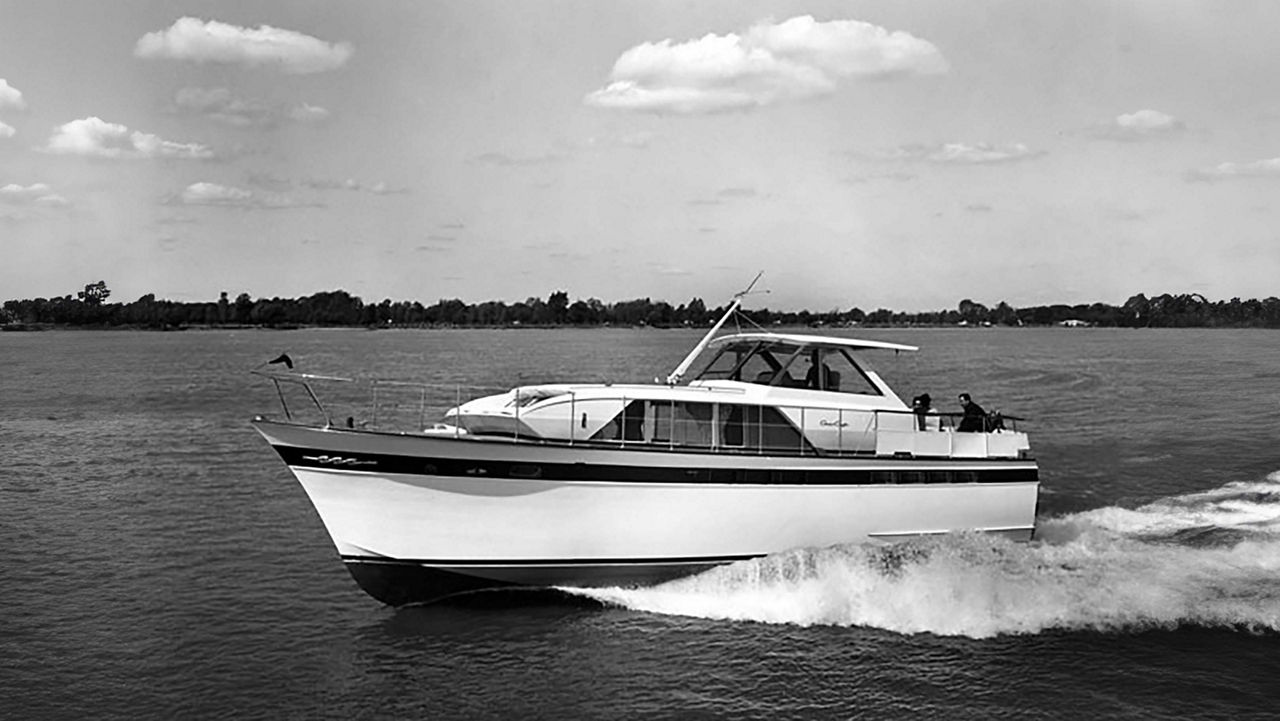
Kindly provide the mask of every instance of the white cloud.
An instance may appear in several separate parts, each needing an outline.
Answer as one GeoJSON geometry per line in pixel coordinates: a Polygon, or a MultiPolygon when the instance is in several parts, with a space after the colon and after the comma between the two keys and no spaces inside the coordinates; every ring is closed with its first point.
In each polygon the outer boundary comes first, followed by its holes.
{"type": "Polygon", "coordinates": [[[22,110],[26,108],[26,103],[21,92],[9,85],[6,79],[0,77],[0,109],[9,109],[22,110]]]}
{"type": "Polygon", "coordinates": [[[272,114],[264,105],[233,96],[227,88],[184,87],[175,93],[174,104],[179,111],[204,116],[219,122],[238,127],[269,124],[273,122],[272,114]]]}
{"type": "Polygon", "coordinates": [[[832,93],[841,79],[858,77],[877,78],[945,73],[948,64],[934,45],[904,32],[890,32],[881,27],[856,20],[817,21],[811,16],[798,16],[777,24],[762,20],[741,35],[731,33],[723,36],[712,34],[682,43],[673,43],[670,39],[638,45],[624,52],[614,64],[609,85],[586,96],[586,104],[609,109],[696,114],[748,109],[832,93]]]}
{"type": "Polygon", "coordinates": [[[1112,121],[1095,127],[1092,135],[1103,139],[1128,141],[1170,136],[1184,131],[1186,127],[1182,121],[1168,114],[1153,109],[1144,109],[1128,114],[1121,114],[1112,121]]]}
{"type": "Polygon", "coordinates": [[[317,122],[325,120],[330,116],[330,112],[326,108],[310,105],[305,102],[289,110],[289,117],[294,120],[300,122],[317,122]]]}
{"type": "Polygon", "coordinates": [[[10,184],[0,187],[0,202],[12,205],[39,205],[51,207],[64,207],[70,205],[69,201],[62,196],[52,192],[52,188],[45,183],[36,183],[26,186],[10,184]]]}
{"type": "Polygon", "coordinates": [[[16,131],[13,127],[2,122],[0,122],[0,138],[11,138],[15,135],[16,131]]]}
{"type": "Polygon", "coordinates": [[[151,134],[130,130],[124,125],[106,122],[95,116],[72,121],[57,127],[42,150],[50,153],[113,158],[149,158],[210,159],[215,154],[206,146],[195,143],[179,143],[165,140],[151,134]]]}
{"type": "Polygon", "coordinates": [[[1011,162],[1043,155],[1042,151],[1035,151],[1021,143],[1013,143],[1002,145],[996,145],[985,143],[970,144],[960,143],[946,143],[934,146],[920,145],[904,146],[885,157],[889,159],[919,160],[940,164],[991,164],[1011,162]]]}
{"type": "Polygon", "coordinates": [[[1119,127],[1140,132],[1152,132],[1165,131],[1179,127],[1181,123],[1172,116],[1155,110],[1143,109],[1131,114],[1122,114],[1116,118],[1116,123],[1119,127]]]}
{"type": "Polygon", "coordinates": [[[228,88],[183,87],[175,93],[173,109],[178,112],[202,116],[218,122],[237,127],[271,127],[284,120],[307,123],[323,121],[330,115],[328,110],[305,103],[287,109],[279,105],[271,106],[255,100],[236,97],[228,88]]]}
{"type": "Polygon", "coordinates": [[[290,74],[307,74],[331,70],[344,65],[352,53],[352,46],[347,42],[331,43],[294,31],[262,25],[255,29],[191,17],[182,17],[167,29],[146,34],[136,42],[134,55],[141,58],[161,58],[253,66],[270,65],[290,74]]]}
{"type": "Polygon", "coordinates": [[[180,197],[183,203],[195,205],[243,205],[249,203],[254,197],[254,192],[244,189],[207,182],[198,182],[190,185],[183,191],[180,197]]]}
{"type": "Polygon", "coordinates": [[[197,182],[190,185],[175,198],[168,201],[188,205],[194,205],[264,209],[275,209],[318,206],[318,203],[305,202],[286,195],[258,193],[250,190],[208,182],[197,182]]]}
{"type": "Polygon", "coordinates": [[[52,207],[65,207],[70,205],[70,201],[58,194],[43,195],[35,199],[34,204],[41,205],[52,207]]]}
{"type": "Polygon", "coordinates": [[[43,183],[37,183],[27,186],[23,186],[11,183],[4,186],[0,186],[0,199],[4,199],[8,201],[33,199],[38,196],[50,192],[51,187],[43,183]]]}
{"type": "Polygon", "coordinates": [[[1243,163],[1225,162],[1211,168],[1202,169],[1192,172],[1191,176],[1195,179],[1208,180],[1239,178],[1280,178],[1280,157],[1267,159],[1243,163]]]}
{"type": "Polygon", "coordinates": [[[302,185],[311,189],[326,190],[343,190],[359,192],[366,192],[378,195],[385,195],[407,193],[407,188],[394,188],[381,181],[370,184],[348,178],[342,181],[323,179],[310,179],[301,181],[302,185]]]}

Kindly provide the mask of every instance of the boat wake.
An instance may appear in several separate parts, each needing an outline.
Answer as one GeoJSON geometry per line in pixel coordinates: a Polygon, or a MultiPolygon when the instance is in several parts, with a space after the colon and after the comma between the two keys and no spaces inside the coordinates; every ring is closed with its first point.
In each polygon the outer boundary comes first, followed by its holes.
{"type": "Polygon", "coordinates": [[[1053,629],[1115,631],[1195,625],[1264,632],[1280,630],[1280,475],[1279,471],[1264,481],[1230,484],[1214,490],[1172,497],[1131,509],[1108,507],[1040,521],[1035,542],[1021,544],[976,534],[920,539],[892,545],[852,545],[796,550],[719,567],[699,575],[648,588],[564,589],[614,605],[641,611],[694,617],[803,625],[866,626],[902,633],[928,633],[981,638],[1004,634],[1031,634],[1053,629]]]}

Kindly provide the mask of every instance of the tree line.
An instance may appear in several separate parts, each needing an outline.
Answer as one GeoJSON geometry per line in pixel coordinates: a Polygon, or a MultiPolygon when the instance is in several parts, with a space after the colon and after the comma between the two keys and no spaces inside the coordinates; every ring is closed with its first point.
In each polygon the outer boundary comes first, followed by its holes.
{"type": "MultiPolygon", "coordinates": [[[[571,300],[565,291],[557,290],[544,299],[531,297],[521,302],[486,301],[472,304],[458,299],[442,299],[428,306],[417,301],[389,300],[369,304],[341,289],[297,298],[253,298],[245,292],[232,299],[224,291],[215,302],[183,302],[158,299],[151,293],[129,303],[107,303],[110,292],[104,281],[97,281],[74,296],[5,301],[0,309],[0,324],[7,328],[60,326],[69,327],[178,329],[192,327],[505,327],[528,326],[636,326],[673,327],[710,325],[724,313],[725,307],[708,308],[699,297],[678,305],[644,298],[607,303],[595,298],[571,300]]],[[[953,309],[912,313],[879,308],[868,313],[859,308],[821,312],[756,309],[740,312],[758,325],[829,326],[1003,326],[1088,325],[1102,327],[1280,327],[1280,299],[1211,301],[1198,294],[1161,295],[1149,298],[1139,293],[1120,306],[1102,303],[1015,308],[1002,301],[992,307],[965,298],[953,309]]]]}

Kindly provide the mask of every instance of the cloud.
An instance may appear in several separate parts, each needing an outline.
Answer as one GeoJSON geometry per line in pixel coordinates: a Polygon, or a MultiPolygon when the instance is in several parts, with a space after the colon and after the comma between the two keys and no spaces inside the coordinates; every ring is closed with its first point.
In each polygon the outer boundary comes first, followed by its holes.
{"type": "Polygon", "coordinates": [[[189,185],[180,195],[182,203],[190,205],[242,205],[249,204],[255,196],[254,192],[232,186],[228,186],[207,182],[199,182],[189,185]]]}
{"type": "Polygon", "coordinates": [[[331,113],[325,108],[311,105],[304,102],[289,111],[288,116],[294,121],[306,123],[315,122],[319,122],[327,119],[331,113]]]}
{"type": "Polygon", "coordinates": [[[839,81],[848,78],[884,78],[945,73],[949,67],[935,45],[904,32],[890,32],[879,26],[855,20],[816,21],[812,16],[798,16],[777,24],[770,21],[759,21],[743,34],[707,35],[699,39],[674,44],[669,38],[655,43],[647,42],[625,51],[614,64],[609,85],[585,96],[584,103],[601,108],[660,113],[700,114],[750,109],[834,93],[839,81]]]}
{"type": "Polygon", "coordinates": [[[209,159],[215,154],[206,146],[195,143],[180,143],[164,140],[154,135],[130,130],[124,125],[106,122],[95,116],[72,121],[57,127],[42,150],[50,153],[113,158],[148,158],[209,159]]]}
{"type": "Polygon", "coordinates": [[[49,207],[65,207],[71,204],[62,196],[52,192],[52,188],[44,183],[36,183],[26,186],[22,186],[15,184],[10,184],[0,187],[0,202],[12,205],[37,205],[49,207]]]}
{"type": "Polygon", "coordinates": [[[53,192],[51,187],[43,183],[36,183],[25,186],[11,183],[0,187],[0,220],[9,223],[21,223],[48,218],[50,210],[68,208],[72,205],[66,198],[53,192]],[[12,212],[5,208],[16,208],[12,212]]]}
{"type": "Polygon", "coordinates": [[[18,90],[9,85],[6,79],[0,77],[0,109],[5,109],[24,110],[27,106],[22,93],[18,90]]]}
{"type": "Polygon", "coordinates": [[[399,194],[409,192],[404,188],[393,188],[381,181],[370,184],[364,183],[351,179],[340,181],[321,179],[311,179],[300,182],[303,186],[314,189],[323,190],[344,190],[356,192],[366,192],[379,195],[399,194]]]}
{"type": "Polygon", "coordinates": [[[255,30],[215,21],[205,21],[192,17],[182,17],[166,30],[148,33],[137,41],[134,51],[136,57],[149,59],[160,58],[250,66],[273,66],[288,74],[308,74],[331,70],[343,66],[352,54],[352,46],[347,42],[330,43],[298,32],[262,25],[255,30]]]}
{"type": "Polygon", "coordinates": [[[939,164],[992,164],[1012,162],[1031,158],[1043,155],[1043,151],[1035,151],[1020,143],[997,145],[985,143],[970,144],[960,143],[946,143],[937,145],[915,145],[903,146],[883,157],[887,159],[916,160],[939,164]]]}
{"type": "Polygon", "coordinates": [[[305,123],[318,122],[327,118],[330,114],[328,110],[305,103],[289,108],[270,106],[258,101],[245,99],[235,96],[226,88],[185,87],[177,91],[174,98],[173,110],[185,114],[202,116],[224,124],[236,127],[272,127],[286,120],[305,123]]]}
{"type": "Polygon", "coordinates": [[[1190,178],[1196,180],[1214,180],[1244,178],[1280,178],[1280,157],[1243,163],[1227,162],[1221,163],[1211,168],[1200,169],[1190,172],[1190,178]]]}
{"type": "Polygon", "coordinates": [[[0,138],[11,138],[16,134],[16,130],[12,127],[0,121],[0,138]]]}
{"type": "Polygon", "coordinates": [[[1097,126],[1091,131],[1094,137],[1107,140],[1132,141],[1171,136],[1183,132],[1186,128],[1184,123],[1171,115],[1151,109],[1142,109],[1130,114],[1121,114],[1112,121],[1097,126]]]}
{"type": "Polygon", "coordinates": [[[210,88],[189,87],[180,89],[175,96],[175,105],[178,110],[193,114],[202,115],[219,122],[238,127],[274,124],[277,119],[271,111],[260,103],[235,97],[227,88],[210,88]]]}
{"type": "Polygon", "coordinates": [[[321,207],[319,203],[302,201],[287,195],[268,193],[259,193],[241,188],[208,182],[198,182],[190,185],[175,198],[168,199],[166,203],[196,206],[231,207],[254,209],[277,209],[303,207],[321,207]]]}
{"type": "Polygon", "coordinates": [[[694,271],[684,267],[671,265],[662,261],[649,261],[644,264],[647,268],[652,268],[654,272],[661,276],[666,276],[679,277],[695,275],[694,271]]]}
{"type": "MultiPolygon", "coordinates": [[[[320,179],[306,179],[299,181],[297,185],[314,190],[364,192],[379,195],[401,194],[409,192],[407,188],[389,186],[386,182],[367,183],[348,178],[344,180],[320,179]]],[[[265,172],[250,172],[247,176],[248,184],[276,192],[290,191],[295,185],[292,180],[278,177],[265,172]]]]}
{"type": "Polygon", "coordinates": [[[294,187],[291,180],[275,176],[268,172],[256,171],[251,171],[246,174],[247,182],[251,185],[271,191],[276,192],[282,192],[290,190],[294,187]]]}
{"type": "Polygon", "coordinates": [[[1183,123],[1172,116],[1154,110],[1144,109],[1131,114],[1122,114],[1116,118],[1116,125],[1127,130],[1144,133],[1169,131],[1182,127],[1183,123]]]}
{"type": "Polygon", "coordinates": [[[275,119],[270,111],[262,104],[235,97],[227,88],[213,88],[185,87],[176,92],[173,104],[178,111],[190,114],[202,115],[219,122],[238,127],[272,124],[275,119]]]}

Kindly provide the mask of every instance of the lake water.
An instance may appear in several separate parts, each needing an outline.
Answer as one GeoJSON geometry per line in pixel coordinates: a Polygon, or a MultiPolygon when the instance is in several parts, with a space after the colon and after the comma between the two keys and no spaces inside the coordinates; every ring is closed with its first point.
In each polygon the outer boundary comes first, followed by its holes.
{"type": "Polygon", "coordinates": [[[928,391],[945,411],[964,390],[989,409],[1027,417],[1043,483],[1037,541],[1022,545],[966,536],[889,548],[800,549],[650,589],[606,591],[596,600],[527,592],[500,593],[473,601],[397,610],[382,606],[354,586],[299,485],[247,422],[255,413],[277,410],[272,386],[246,371],[287,350],[305,371],[495,386],[560,379],[646,381],[670,371],[699,336],[695,331],[601,330],[80,332],[0,333],[0,542],[0,718],[900,718],[1275,718],[1280,700],[1280,332],[960,329],[868,331],[860,335],[920,345],[921,353],[872,355],[883,375],[905,396],[928,391]]]}

